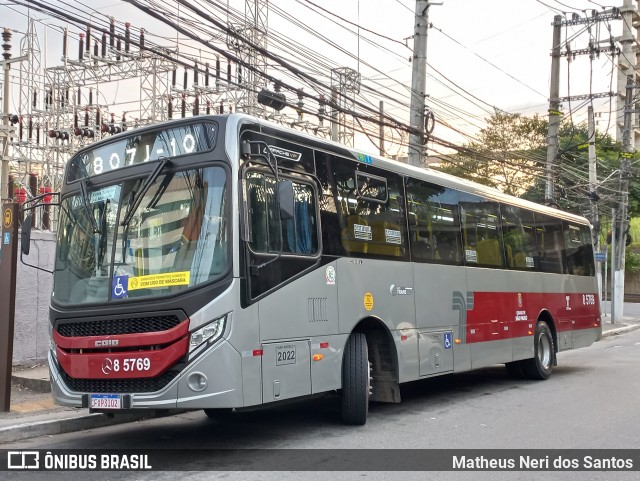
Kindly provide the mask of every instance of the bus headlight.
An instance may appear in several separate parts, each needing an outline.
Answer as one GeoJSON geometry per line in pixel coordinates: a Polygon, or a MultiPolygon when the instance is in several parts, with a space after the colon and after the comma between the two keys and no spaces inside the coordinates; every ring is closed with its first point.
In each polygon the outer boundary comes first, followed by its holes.
{"type": "Polygon", "coordinates": [[[220,338],[224,332],[227,317],[226,315],[212,321],[191,333],[190,338],[189,355],[189,359],[192,359],[208,346],[212,344],[220,338]]]}

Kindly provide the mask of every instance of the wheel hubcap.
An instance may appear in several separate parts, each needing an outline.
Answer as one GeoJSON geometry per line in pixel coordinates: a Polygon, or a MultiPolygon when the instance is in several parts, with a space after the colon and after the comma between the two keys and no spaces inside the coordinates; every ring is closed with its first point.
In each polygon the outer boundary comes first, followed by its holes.
{"type": "Polygon", "coordinates": [[[551,364],[551,344],[549,338],[545,335],[541,335],[538,342],[538,358],[541,365],[543,369],[548,370],[551,364]]]}

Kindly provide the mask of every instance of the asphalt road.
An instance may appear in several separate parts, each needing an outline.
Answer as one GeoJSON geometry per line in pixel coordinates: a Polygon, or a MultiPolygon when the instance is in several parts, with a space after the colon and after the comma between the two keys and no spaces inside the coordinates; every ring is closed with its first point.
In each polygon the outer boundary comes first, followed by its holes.
{"type": "MultiPolygon", "coordinates": [[[[186,450],[182,469],[193,472],[180,474],[180,478],[191,480],[224,478],[238,480],[269,479],[470,479],[605,479],[636,480],[638,472],[445,472],[400,472],[408,466],[398,452],[372,451],[373,455],[388,458],[387,471],[313,472],[313,466],[331,466],[331,451],[326,451],[327,460],[312,455],[294,465],[308,472],[258,472],[264,452],[225,461],[231,471],[197,471],[216,467],[211,451],[194,451],[198,449],[242,448],[269,449],[335,449],[335,455],[346,449],[406,450],[411,449],[540,449],[542,453],[555,449],[610,449],[613,454],[619,450],[640,448],[640,372],[640,330],[605,339],[588,348],[559,354],[559,364],[548,381],[518,381],[510,379],[502,366],[412,383],[402,388],[402,404],[372,404],[367,426],[350,427],[340,424],[337,398],[325,398],[268,410],[240,413],[223,420],[210,420],[201,412],[192,412],[164,418],[24,441],[9,447],[13,449],[180,449],[186,450]]],[[[156,481],[177,478],[176,472],[68,473],[11,473],[12,479],[135,479],[156,481]]],[[[282,466],[290,465],[287,451],[274,451],[282,460],[282,466]]],[[[347,463],[338,459],[336,466],[342,469],[354,468],[347,463]]]]}

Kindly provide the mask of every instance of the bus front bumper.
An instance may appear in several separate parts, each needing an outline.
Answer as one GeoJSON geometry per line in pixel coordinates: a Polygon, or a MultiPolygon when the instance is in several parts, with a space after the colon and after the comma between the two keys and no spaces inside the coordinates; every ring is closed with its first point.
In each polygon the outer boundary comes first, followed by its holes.
{"type": "MultiPolygon", "coordinates": [[[[199,409],[208,409],[238,407],[243,406],[242,371],[242,360],[240,354],[225,340],[221,340],[190,363],[172,380],[161,390],[154,392],[129,392],[125,393],[107,392],[75,392],[65,383],[63,375],[51,350],[48,355],[52,394],[57,404],[70,407],[83,408],[90,407],[92,394],[119,394],[121,401],[118,412],[128,412],[132,410],[199,409]]],[[[95,412],[110,412],[106,408],[95,412]]]]}

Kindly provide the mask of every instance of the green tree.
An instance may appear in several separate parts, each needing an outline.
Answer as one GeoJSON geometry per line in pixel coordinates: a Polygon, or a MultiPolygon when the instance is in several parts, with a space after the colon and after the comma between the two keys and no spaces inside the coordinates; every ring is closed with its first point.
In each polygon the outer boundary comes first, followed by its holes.
{"type": "MultiPolygon", "coordinates": [[[[547,142],[548,121],[537,114],[531,117],[497,111],[487,120],[487,126],[479,131],[477,140],[459,148],[458,153],[441,162],[439,169],[451,174],[497,188],[509,194],[519,196],[540,203],[545,203],[547,142]]],[[[592,202],[596,201],[599,211],[607,217],[610,213],[610,209],[618,204],[620,154],[622,146],[608,135],[597,134],[595,140],[597,163],[597,176],[601,184],[596,197],[590,192],[588,173],[588,151],[589,137],[586,123],[575,125],[567,118],[560,126],[558,160],[554,177],[555,204],[562,209],[584,215],[589,213],[592,202]]],[[[640,183],[633,174],[629,184],[629,212],[631,216],[640,215],[640,183]]]]}
{"type": "Polygon", "coordinates": [[[540,175],[540,163],[545,155],[547,122],[537,115],[530,117],[496,110],[490,118],[486,119],[488,125],[479,131],[477,142],[472,142],[460,149],[459,153],[442,162],[440,167],[442,171],[487,185],[495,187],[511,195],[520,195],[530,186],[532,176],[540,175]]]}

